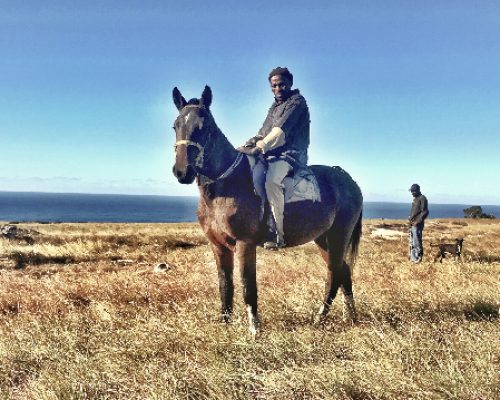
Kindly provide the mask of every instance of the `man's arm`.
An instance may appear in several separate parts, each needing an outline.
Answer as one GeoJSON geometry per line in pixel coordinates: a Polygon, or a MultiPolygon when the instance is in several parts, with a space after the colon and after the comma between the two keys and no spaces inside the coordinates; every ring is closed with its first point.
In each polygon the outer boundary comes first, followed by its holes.
{"type": "Polygon", "coordinates": [[[416,198],[413,200],[412,207],[410,212],[409,221],[411,225],[413,225],[417,224],[419,222],[418,219],[422,209],[420,198],[416,198]]]}
{"type": "Polygon", "coordinates": [[[308,111],[307,105],[304,98],[301,96],[295,99],[289,104],[286,107],[282,116],[274,122],[274,127],[278,127],[282,129],[285,133],[285,134],[292,130],[308,111]]]}
{"type": "Polygon", "coordinates": [[[286,141],[284,132],[281,128],[277,127],[273,127],[270,133],[261,140],[257,141],[256,146],[264,153],[284,145],[286,141]]]}
{"type": "Polygon", "coordinates": [[[414,222],[418,224],[422,223],[428,215],[429,211],[428,210],[428,202],[424,195],[419,200],[419,210],[418,214],[414,217],[414,222]]]}
{"type": "MultiPolygon", "coordinates": [[[[282,129],[275,126],[268,135],[263,138],[259,140],[254,144],[249,145],[245,144],[246,145],[237,149],[237,150],[246,154],[251,155],[256,155],[260,153],[266,154],[265,153],[273,149],[283,146],[285,143],[285,135],[282,129]]],[[[257,136],[250,140],[257,138],[257,136]]]]}
{"type": "Polygon", "coordinates": [[[282,146],[286,143],[286,131],[292,131],[294,127],[307,110],[307,106],[304,99],[299,97],[286,106],[282,116],[274,122],[272,130],[261,140],[256,143],[256,146],[260,147],[264,153],[282,146]]]}

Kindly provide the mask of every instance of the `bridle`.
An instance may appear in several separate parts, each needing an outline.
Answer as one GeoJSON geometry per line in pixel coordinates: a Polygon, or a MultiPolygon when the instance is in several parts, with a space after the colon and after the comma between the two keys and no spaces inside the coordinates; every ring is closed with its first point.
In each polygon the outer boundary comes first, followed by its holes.
{"type": "MultiPolygon", "coordinates": [[[[196,147],[198,149],[198,153],[194,161],[194,166],[198,169],[203,168],[204,162],[204,155],[205,153],[204,146],[194,141],[184,139],[176,142],[174,146],[174,150],[176,151],[178,146],[183,145],[196,147]]],[[[226,178],[232,174],[243,158],[243,153],[239,152],[236,158],[229,168],[217,177],[215,178],[211,178],[201,173],[197,169],[196,173],[202,177],[203,184],[207,184],[212,183],[218,180],[226,178]]]]}
{"type": "Polygon", "coordinates": [[[174,150],[176,151],[178,146],[183,145],[189,146],[193,146],[197,147],[199,151],[198,154],[195,159],[195,166],[199,168],[203,168],[204,147],[198,143],[190,140],[180,140],[176,142],[174,146],[174,150]]]}

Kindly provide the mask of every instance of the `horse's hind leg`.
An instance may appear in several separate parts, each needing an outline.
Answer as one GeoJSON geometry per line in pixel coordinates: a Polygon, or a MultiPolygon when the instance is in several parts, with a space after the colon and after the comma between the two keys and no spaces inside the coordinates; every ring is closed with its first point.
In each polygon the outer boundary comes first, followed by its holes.
{"type": "Polygon", "coordinates": [[[316,322],[322,321],[329,311],[332,303],[337,293],[338,289],[342,286],[344,293],[345,306],[344,309],[344,315],[348,315],[354,322],[356,318],[352,288],[351,269],[344,259],[349,243],[350,233],[340,232],[332,228],[327,234],[320,237],[316,240],[316,244],[319,246],[321,254],[328,266],[328,272],[325,290],[325,295],[323,303],[316,318],[316,322]]]}
{"type": "Polygon", "coordinates": [[[326,285],[326,292],[324,301],[316,317],[315,322],[319,322],[324,319],[324,318],[329,311],[333,299],[330,295],[331,286],[332,280],[332,272],[330,268],[330,254],[328,244],[328,232],[315,239],[315,242],[319,248],[322,257],[326,263],[328,268],[328,273],[326,285]]]}
{"type": "Polygon", "coordinates": [[[349,321],[353,323],[357,322],[357,316],[352,286],[352,280],[351,267],[344,261],[342,269],[344,277],[344,282],[343,280],[342,287],[344,296],[343,317],[344,321],[349,321]]]}

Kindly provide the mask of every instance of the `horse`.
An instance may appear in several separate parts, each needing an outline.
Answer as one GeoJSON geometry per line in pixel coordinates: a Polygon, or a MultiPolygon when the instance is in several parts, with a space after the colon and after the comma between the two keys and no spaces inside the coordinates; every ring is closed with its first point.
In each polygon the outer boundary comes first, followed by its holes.
{"type": "MultiPolygon", "coordinates": [[[[226,323],[231,321],[234,292],[233,273],[235,256],[239,264],[242,282],[244,303],[248,314],[249,331],[255,335],[260,328],[256,276],[256,248],[263,242],[266,230],[266,224],[261,215],[261,199],[255,192],[249,159],[234,147],[218,127],[211,112],[212,92],[209,86],[205,86],[201,97],[186,101],[176,86],[172,91],[173,101],[179,113],[173,127],[176,133],[174,175],[180,184],[192,184],[196,179],[200,194],[198,213],[199,223],[208,239],[217,265],[221,306],[221,320],[226,323]]],[[[321,202],[303,201],[286,204],[284,222],[287,247],[297,246],[314,240],[328,268],[324,298],[314,322],[324,321],[339,288],[342,287],[344,294],[344,315],[354,323],[357,319],[352,287],[351,268],[354,264],[362,232],[362,195],[359,187],[349,174],[339,167],[310,166],[320,187],[321,202]]]]}

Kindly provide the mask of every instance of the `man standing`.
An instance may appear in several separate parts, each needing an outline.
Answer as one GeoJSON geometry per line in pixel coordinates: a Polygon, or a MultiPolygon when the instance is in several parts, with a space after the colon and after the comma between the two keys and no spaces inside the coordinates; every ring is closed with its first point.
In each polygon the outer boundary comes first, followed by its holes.
{"type": "Polygon", "coordinates": [[[427,199],[420,191],[420,186],[417,184],[413,184],[409,190],[414,198],[409,218],[410,228],[410,261],[414,263],[418,263],[422,261],[423,253],[422,238],[422,234],[424,226],[424,221],[428,215],[428,203],[427,199]]]}
{"type": "Polygon", "coordinates": [[[307,152],[310,136],[310,120],[309,111],[305,100],[298,89],[292,90],[293,76],[287,68],[277,67],[269,74],[268,79],[275,99],[258,134],[246,142],[245,146],[237,149],[243,153],[257,157],[256,164],[253,170],[253,178],[257,193],[261,198],[263,207],[267,196],[274,220],[269,223],[273,236],[271,240],[264,243],[264,248],[275,250],[286,246],[283,221],[284,217],[284,192],[283,179],[296,167],[307,164],[307,152]]]}

